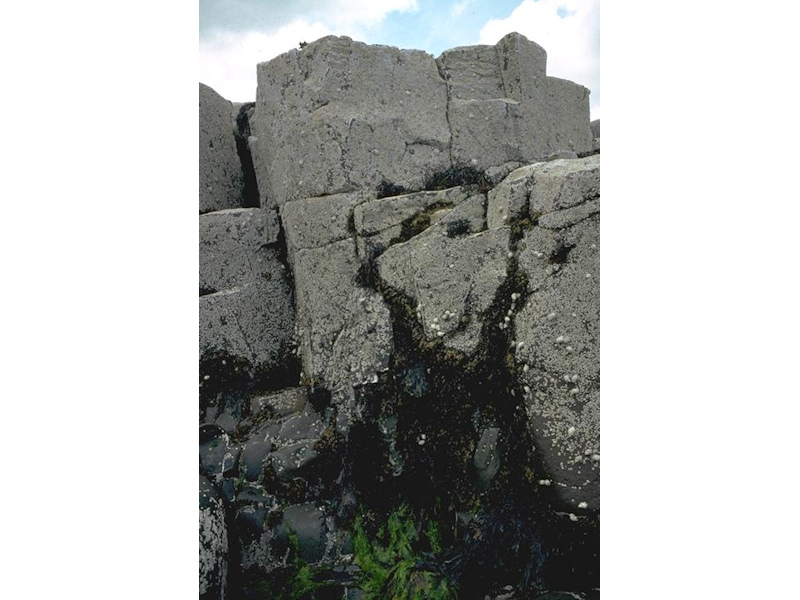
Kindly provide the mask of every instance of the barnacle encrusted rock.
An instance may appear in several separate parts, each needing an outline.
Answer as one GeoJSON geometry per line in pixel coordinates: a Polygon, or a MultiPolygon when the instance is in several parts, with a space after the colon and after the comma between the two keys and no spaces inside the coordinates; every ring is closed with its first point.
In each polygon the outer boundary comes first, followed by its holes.
{"type": "Polygon", "coordinates": [[[231,208],[242,207],[243,198],[244,179],[241,162],[237,152],[234,134],[233,105],[209,87],[201,83],[199,87],[199,197],[200,213],[231,208]]]}
{"type": "Polygon", "coordinates": [[[520,245],[519,266],[528,276],[528,299],[515,320],[517,339],[525,344],[516,351],[516,361],[529,367],[520,371],[520,380],[530,391],[525,398],[531,428],[539,451],[554,481],[556,492],[563,501],[574,507],[585,500],[593,510],[599,509],[599,461],[592,456],[599,457],[599,309],[599,155],[585,159],[549,162],[549,170],[540,168],[535,171],[530,206],[539,215],[537,224],[526,232],[520,245]]]}

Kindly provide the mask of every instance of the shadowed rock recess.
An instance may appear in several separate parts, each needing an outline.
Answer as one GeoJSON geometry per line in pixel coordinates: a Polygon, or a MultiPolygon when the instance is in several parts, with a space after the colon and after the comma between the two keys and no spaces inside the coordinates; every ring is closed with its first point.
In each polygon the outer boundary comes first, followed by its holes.
{"type": "Polygon", "coordinates": [[[200,84],[200,458],[200,597],[206,599],[512,599],[599,598],[599,258],[600,182],[599,121],[590,124],[588,89],[546,74],[546,50],[518,34],[510,34],[493,46],[456,47],[435,58],[423,52],[363,44],[344,37],[325,37],[259,65],[256,103],[234,105],[200,84]]]}

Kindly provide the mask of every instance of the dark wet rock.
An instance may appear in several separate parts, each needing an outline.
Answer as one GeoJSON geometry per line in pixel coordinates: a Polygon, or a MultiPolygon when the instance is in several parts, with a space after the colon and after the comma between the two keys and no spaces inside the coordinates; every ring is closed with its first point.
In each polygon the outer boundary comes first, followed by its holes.
{"type": "Polygon", "coordinates": [[[327,532],[324,512],[311,503],[287,507],[283,512],[283,520],[277,528],[275,534],[274,543],[279,552],[288,547],[290,533],[296,536],[301,558],[309,563],[314,563],[322,559],[325,554],[327,539],[327,532]]]}
{"type": "Polygon", "coordinates": [[[216,425],[209,425],[200,426],[200,468],[212,481],[221,481],[223,476],[234,468],[237,462],[240,450],[237,446],[232,444],[228,435],[223,429],[216,425]]]}

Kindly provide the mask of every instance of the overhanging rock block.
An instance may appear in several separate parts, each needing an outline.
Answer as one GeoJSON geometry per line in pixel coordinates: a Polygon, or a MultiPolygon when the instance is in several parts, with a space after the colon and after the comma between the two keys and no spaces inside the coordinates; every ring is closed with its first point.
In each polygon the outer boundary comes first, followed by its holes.
{"type": "Polygon", "coordinates": [[[199,201],[200,213],[239,207],[243,205],[244,177],[234,135],[235,121],[233,115],[233,104],[202,83],[199,86],[199,201]]]}
{"type": "Polygon", "coordinates": [[[420,189],[427,174],[441,171],[449,167],[450,132],[446,118],[447,92],[432,56],[420,51],[368,45],[343,37],[329,36],[313,42],[302,50],[293,50],[258,66],[258,85],[255,127],[259,159],[266,163],[267,195],[280,206],[288,200],[367,188],[375,189],[384,181],[411,189],[420,189]]]}

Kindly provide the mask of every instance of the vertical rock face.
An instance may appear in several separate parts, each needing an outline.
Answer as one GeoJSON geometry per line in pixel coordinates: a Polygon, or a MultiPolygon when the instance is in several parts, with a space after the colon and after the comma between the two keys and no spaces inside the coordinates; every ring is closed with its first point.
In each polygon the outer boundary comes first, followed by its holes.
{"type": "Polygon", "coordinates": [[[258,88],[255,124],[259,160],[265,162],[269,188],[267,194],[281,206],[287,200],[366,188],[376,188],[383,180],[419,190],[427,174],[443,170],[449,166],[448,150],[450,138],[446,115],[447,92],[432,57],[424,52],[363,44],[346,37],[326,37],[310,44],[301,51],[293,50],[258,66],[258,88]]]}
{"type": "Polygon", "coordinates": [[[473,165],[483,170],[510,162],[527,163],[563,151],[582,153],[591,151],[588,90],[582,86],[560,79],[546,76],[546,51],[520,34],[508,34],[494,46],[473,46],[457,48],[444,52],[437,60],[439,68],[448,85],[449,97],[448,118],[452,131],[452,164],[473,165]]]}
{"type": "Polygon", "coordinates": [[[243,202],[244,178],[241,162],[237,153],[234,131],[235,126],[232,103],[222,97],[207,85],[199,84],[199,195],[200,213],[218,210],[241,207],[243,202]]]}
{"type": "MultiPolygon", "coordinates": [[[[574,509],[584,501],[590,510],[599,510],[599,214],[599,154],[583,159],[553,161],[513,172],[507,180],[513,182],[512,194],[526,193],[529,202],[520,210],[522,218],[536,218],[536,224],[525,233],[520,245],[519,264],[528,277],[528,300],[515,319],[517,342],[516,360],[526,368],[520,370],[520,383],[526,387],[525,401],[531,430],[541,456],[556,485],[556,493],[566,505],[574,509]]],[[[504,196],[502,184],[495,189],[495,200],[504,196]]]]}

